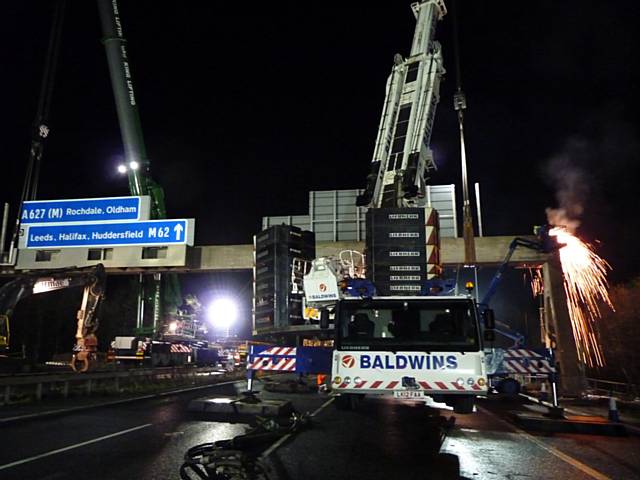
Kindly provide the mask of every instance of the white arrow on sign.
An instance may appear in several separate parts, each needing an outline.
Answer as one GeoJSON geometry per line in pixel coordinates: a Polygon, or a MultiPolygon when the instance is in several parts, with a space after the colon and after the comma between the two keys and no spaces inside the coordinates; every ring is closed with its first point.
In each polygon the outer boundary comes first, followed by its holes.
{"type": "Polygon", "coordinates": [[[176,235],[176,240],[179,241],[181,240],[181,234],[183,230],[183,228],[181,224],[178,224],[174,226],[174,231],[176,235]]]}

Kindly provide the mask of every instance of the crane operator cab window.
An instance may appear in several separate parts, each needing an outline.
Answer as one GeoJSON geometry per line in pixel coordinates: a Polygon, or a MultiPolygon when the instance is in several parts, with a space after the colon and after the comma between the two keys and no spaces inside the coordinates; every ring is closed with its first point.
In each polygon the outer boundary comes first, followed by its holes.
{"type": "Polygon", "coordinates": [[[431,301],[386,301],[377,302],[373,305],[356,305],[360,302],[345,302],[340,308],[338,333],[341,345],[346,348],[350,347],[361,350],[365,345],[373,349],[379,349],[388,346],[388,350],[407,349],[409,345],[421,346],[427,349],[451,351],[479,350],[479,344],[477,320],[473,303],[464,301],[453,302],[431,301]]]}
{"type": "Polygon", "coordinates": [[[365,338],[369,339],[374,337],[376,323],[370,320],[368,314],[365,312],[360,312],[351,316],[348,326],[348,336],[354,338],[365,338]]]}

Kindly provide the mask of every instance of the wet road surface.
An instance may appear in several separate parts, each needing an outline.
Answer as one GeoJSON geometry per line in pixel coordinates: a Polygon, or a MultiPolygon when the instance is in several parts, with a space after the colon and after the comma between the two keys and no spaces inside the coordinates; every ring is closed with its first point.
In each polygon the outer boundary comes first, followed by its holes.
{"type": "MultiPolygon", "coordinates": [[[[290,479],[420,479],[443,478],[482,479],[640,479],[640,438],[561,434],[536,435],[522,431],[507,420],[512,405],[497,400],[481,401],[478,412],[472,415],[456,415],[456,425],[447,438],[439,455],[430,454],[428,446],[433,439],[427,416],[427,408],[420,404],[398,403],[383,399],[366,399],[357,411],[338,411],[324,394],[271,394],[263,393],[265,397],[290,398],[298,411],[318,411],[311,429],[303,431],[274,452],[290,479]],[[452,473],[459,469],[459,477],[452,473]]],[[[81,412],[65,416],[32,420],[1,426],[0,479],[67,479],[79,477],[101,479],[164,479],[179,478],[178,473],[185,451],[196,444],[229,438],[245,431],[246,425],[193,419],[185,410],[190,399],[206,395],[232,394],[244,387],[243,381],[202,391],[81,412]]],[[[445,416],[454,415],[449,411],[442,411],[445,416]]]]}

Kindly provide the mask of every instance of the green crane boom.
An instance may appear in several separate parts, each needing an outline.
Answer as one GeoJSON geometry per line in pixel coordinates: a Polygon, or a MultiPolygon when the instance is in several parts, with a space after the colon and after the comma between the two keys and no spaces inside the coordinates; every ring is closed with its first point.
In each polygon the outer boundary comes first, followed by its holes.
{"type": "MultiPolygon", "coordinates": [[[[150,172],[150,163],[146,151],[137,102],[134,90],[131,65],[123,32],[123,28],[117,0],[97,0],[103,34],[103,38],[124,148],[130,191],[132,195],[148,195],[151,199],[151,219],[162,219],[167,217],[164,191],[162,187],[152,179],[150,172]]],[[[164,291],[161,295],[161,280],[158,274],[140,281],[138,328],[143,326],[143,312],[150,310],[144,306],[149,305],[153,314],[153,329],[157,330],[161,314],[161,298],[163,298],[165,311],[174,311],[182,302],[179,283],[176,275],[170,274],[164,276],[164,291]]]]}

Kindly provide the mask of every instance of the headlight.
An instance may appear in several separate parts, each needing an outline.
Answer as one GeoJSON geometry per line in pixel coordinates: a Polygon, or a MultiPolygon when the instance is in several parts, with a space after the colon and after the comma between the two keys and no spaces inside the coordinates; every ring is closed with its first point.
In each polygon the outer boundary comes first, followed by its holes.
{"type": "Polygon", "coordinates": [[[354,380],[354,384],[360,384],[362,381],[361,377],[355,377],[354,380]]]}
{"type": "Polygon", "coordinates": [[[471,377],[470,376],[467,380],[467,384],[470,386],[472,386],[475,382],[475,380],[471,377]]]}
{"type": "Polygon", "coordinates": [[[459,378],[456,380],[456,384],[459,386],[464,386],[464,380],[463,378],[459,378]]]}
{"type": "Polygon", "coordinates": [[[341,377],[337,376],[335,378],[334,376],[333,383],[336,384],[341,384],[342,382],[342,381],[341,377]]]}
{"type": "Polygon", "coordinates": [[[482,377],[481,377],[477,380],[477,384],[482,387],[486,385],[486,379],[482,377]]]}
{"type": "Polygon", "coordinates": [[[345,377],[344,379],[344,383],[348,385],[351,382],[351,378],[349,377],[345,377]]]}

